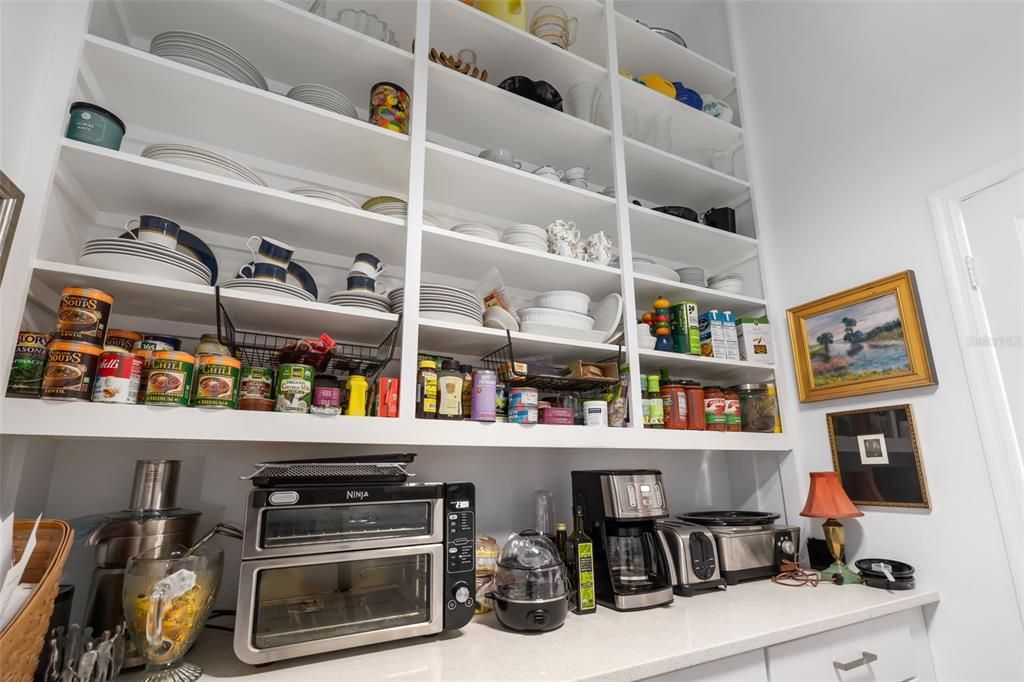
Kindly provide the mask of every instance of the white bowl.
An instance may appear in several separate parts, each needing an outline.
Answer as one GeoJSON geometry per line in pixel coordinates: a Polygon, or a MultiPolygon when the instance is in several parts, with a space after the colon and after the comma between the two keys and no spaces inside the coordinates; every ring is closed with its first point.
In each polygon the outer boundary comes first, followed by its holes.
{"type": "Polygon", "coordinates": [[[503,308],[499,307],[490,307],[485,312],[483,318],[484,327],[515,331],[519,331],[519,325],[513,316],[503,308]]]}
{"type": "Polygon", "coordinates": [[[679,275],[669,267],[654,263],[637,262],[634,258],[634,272],[667,280],[676,282],[680,281],[679,275]]]}
{"type": "Polygon", "coordinates": [[[537,307],[522,308],[518,312],[520,319],[524,322],[539,323],[545,325],[590,331],[594,327],[595,319],[587,315],[561,310],[537,307]]]}
{"type": "Polygon", "coordinates": [[[539,295],[534,299],[533,305],[540,308],[545,308],[573,312],[584,315],[588,313],[590,301],[590,297],[582,292],[567,290],[547,292],[539,295]]]}
{"type": "Polygon", "coordinates": [[[709,285],[709,288],[720,291],[737,294],[741,292],[743,287],[743,280],[726,279],[728,280],[722,280],[709,285]]]}

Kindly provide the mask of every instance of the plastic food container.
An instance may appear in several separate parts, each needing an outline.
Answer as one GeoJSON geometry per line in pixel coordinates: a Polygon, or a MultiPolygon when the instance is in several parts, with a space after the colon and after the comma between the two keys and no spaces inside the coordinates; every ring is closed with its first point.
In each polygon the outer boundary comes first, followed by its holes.
{"type": "Polygon", "coordinates": [[[575,413],[574,409],[570,407],[548,407],[539,408],[540,420],[541,424],[566,425],[573,425],[575,413]]]}
{"type": "Polygon", "coordinates": [[[586,426],[608,426],[608,420],[607,403],[603,400],[595,400],[593,401],[585,401],[583,404],[584,418],[586,426]]]}
{"type": "Polygon", "coordinates": [[[126,131],[126,127],[119,117],[107,110],[94,104],[79,101],[72,104],[70,108],[70,118],[65,136],[70,139],[107,148],[115,151],[119,150],[122,139],[126,131]]]}

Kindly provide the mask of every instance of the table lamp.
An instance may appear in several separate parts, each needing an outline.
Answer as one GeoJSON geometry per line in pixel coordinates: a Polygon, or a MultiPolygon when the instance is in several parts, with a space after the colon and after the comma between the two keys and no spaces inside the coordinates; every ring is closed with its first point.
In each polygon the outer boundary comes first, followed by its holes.
{"type": "Polygon", "coordinates": [[[845,535],[843,526],[837,519],[863,516],[863,512],[857,509],[844,491],[837,472],[810,472],[810,490],[801,516],[826,519],[822,526],[826,542],[834,562],[821,574],[824,580],[834,580],[833,575],[841,575],[844,583],[860,582],[860,577],[843,562],[844,555],[845,535]]]}

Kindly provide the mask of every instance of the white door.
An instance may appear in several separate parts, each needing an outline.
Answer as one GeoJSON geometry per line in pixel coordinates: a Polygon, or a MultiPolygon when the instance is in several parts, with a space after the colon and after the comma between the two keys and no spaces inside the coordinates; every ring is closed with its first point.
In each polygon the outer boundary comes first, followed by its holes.
{"type": "Polygon", "coordinates": [[[968,342],[991,346],[995,351],[1010,415],[1018,444],[1024,445],[1024,174],[1018,173],[963,200],[961,206],[968,246],[973,260],[974,283],[979,289],[989,330],[979,330],[974,339],[968,338],[968,342]]]}

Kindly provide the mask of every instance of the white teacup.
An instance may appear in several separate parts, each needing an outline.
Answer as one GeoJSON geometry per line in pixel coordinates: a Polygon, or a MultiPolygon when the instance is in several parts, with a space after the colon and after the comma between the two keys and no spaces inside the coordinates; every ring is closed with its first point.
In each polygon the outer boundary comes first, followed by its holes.
{"type": "Polygon", "coordinates": [[[480,158],[505,165],[514,167],[518,169],[522,167],[521,161],[515,159],[513,154],[510,150],[503,148],[493,148],[484,150],[479,153],[480,158]]]}
{"type": "Polygon", "coordinates": [[[563,172],[551,166],[543,166],[533,171],[533,174],[551,179],[561,180],[563,172]]]}
{"type": "Polygon", "coordinates": [[[563,173],[562,177],[567,182],[571,180],[586,180],[589,174],[589,167],[575,166],[566,169],[563,173]]]}

